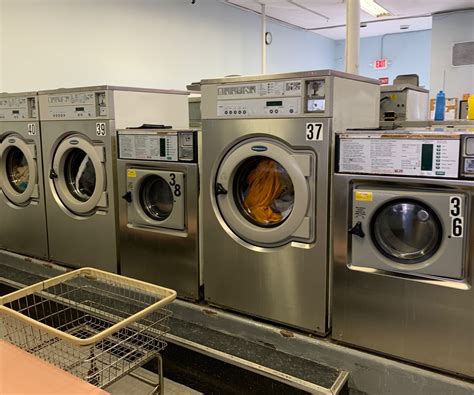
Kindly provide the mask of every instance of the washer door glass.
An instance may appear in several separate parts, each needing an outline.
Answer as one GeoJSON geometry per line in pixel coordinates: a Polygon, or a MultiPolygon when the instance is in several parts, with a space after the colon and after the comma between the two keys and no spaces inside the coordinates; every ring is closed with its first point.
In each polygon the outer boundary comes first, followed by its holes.
{"type": "Polygon", "coordinates": [[[173,209],[173,193],[167,181],[158,175],[150,175],[143,180],[140,186],[139,197],[140,195],[140,205],[147,216],[156,221],[162,221],[169,217],[173,209]]]}
{"type": "Polygon", "coordinates": [[[435,254],[441,244],[442,236],[442,227],[439,219],[433,210],[423,203],[416,201],[395,201],[384,205],[373,217],[372,224],[373,238],[375,245],[382,254],[398,263],[411,264],[422,262],[428,259],[435,254]]]}
{"type": "Polygon", "coordinates": [[[30,169],[28,164],[27,159],[23,152],[17,147],[12,146],[8,149],[6,157],[6,171],[9,183],[16,192],[20,193],[24,193],[29,185],[30,175],[30,169]]]}
{"type": "Polygon", "coordinates": [[[267,157],[261,156],[256,156],[243,161],[236,171],[233,185],[234,196],[237,206],[243,215],[251,222],[261,227],[273,227],[282,224],[292,212],[295,200],[295,194],[292,181],[287,171],[276,161],[267,157]]]}
{"type": "Polygon", "coordinates": [[[84,151],[78,148],[74,148],[69,151],[65,160],[64,171],[67,188],[73,196],[81,202],[85,202],[89,200],[93,194],[96,187],[96,175],[94,166],[88,154],[84,151]]]}

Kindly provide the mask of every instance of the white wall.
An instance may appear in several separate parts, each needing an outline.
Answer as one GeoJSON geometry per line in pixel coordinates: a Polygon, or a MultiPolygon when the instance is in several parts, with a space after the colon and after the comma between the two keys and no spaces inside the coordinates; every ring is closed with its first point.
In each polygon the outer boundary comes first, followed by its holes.
{"type": "MultiPolygon", "coordinates": [[[[360,74],[372,78],[389,77],[389,82],[393,83],[394,78],[398,75],[403,74],[418,74],[420,78],[420,84],[429,89],[430,83],[431,39],[431,30],[424,30],[404,33],[388,34],[384,36],[376,36],[361,39],[360,48],[360,62],[359,70],[360,74]],[[384,70],[375,70],[372,65],[375,60],[381,58],[382,56],[390,61],[389,67],[384,70]],[[382,39],[383,41],[383,56],[382,53],[382,39]]],[[[344,70],[344,63],[345,41],[341,40],[336,42],[336,68],[339,70],[344,70]]]]}
{"type": "MultiPolygon", "coordinates": [[[[71,86],[107,84],[184,89],[189,82],[232,74],[260,74],[261,57],[260,44],[260,17],[223,4],[215,0],[199,0],[192,6],[190,0],[2,0],[4,4],[4,11],[0,24],[3,30],[3,89],[7,91],[37,90],[71,86]]],[[[273,32],[273,44],[268,47],[268,72],[278,72],[320,68],[333,68],[335,41],[314,34],[292,29],[270,22],[267,29],[273,32]]]]}
{"type": "Polygon", "coordinates": [[[431,70],[431,96],[435,97],[437,92],[443,88],[443,73],[445,70],[445,88],[447,97],[456,97],[460,98],[465,93],[474,93],[474,65],[456,67],[452,65],[452,49],[453,43],[467,41],[474,41],[474,10],[452,13],[433,16],[432,33],[431,70]]]}

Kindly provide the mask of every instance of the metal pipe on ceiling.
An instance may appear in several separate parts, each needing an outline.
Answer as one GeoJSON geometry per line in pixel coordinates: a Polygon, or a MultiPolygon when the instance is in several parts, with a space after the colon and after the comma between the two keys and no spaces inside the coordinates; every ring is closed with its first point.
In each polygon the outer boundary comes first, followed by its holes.
{"type": "Polygon", "coordinates": [[[359,59],[360,37],[360,0],[347,0],[346,13],[346,35],[345,58],[346,73],[359,74],[359,59]]]}

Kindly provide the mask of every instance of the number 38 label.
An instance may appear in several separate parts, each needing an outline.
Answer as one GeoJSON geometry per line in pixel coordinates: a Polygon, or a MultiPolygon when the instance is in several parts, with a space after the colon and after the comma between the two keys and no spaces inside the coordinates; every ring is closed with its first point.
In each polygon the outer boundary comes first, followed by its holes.
{"type": "Polygon", "coordinates": [[[464,218],[463,215],[463,198],[460,196],[450,196],[450,203],[449,212],[451,219],[451,237],[463,237],[464,218]]]}
{"type": "Polygon", "coordinates": [[[307,123],[306,126],[306,140],[309,141],[322,141],[323,139],[323,124],[321,123],[307,123]]]}

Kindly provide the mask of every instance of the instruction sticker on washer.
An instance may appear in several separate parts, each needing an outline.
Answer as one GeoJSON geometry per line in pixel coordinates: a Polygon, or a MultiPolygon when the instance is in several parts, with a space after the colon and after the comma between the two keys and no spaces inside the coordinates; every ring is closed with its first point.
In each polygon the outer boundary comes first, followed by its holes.
{"type": "Polygon", "coordinates": [[[123,134],[118,136],[119,138],[119,158],[124,159],[148,160],[171,161],[178,161],[178,137],[176,134],[163,136],[164,135],[140,134],[123,134]]]}
{"type": "Polygon", "coordinates": [[[364,191],[355,191],[355,200],[358,201],[372,202],[373,200],[373,194],[372,192],[364,191]]]}
{"type": "Polygon", "coordinates": [[[339,171],[349,173],[419,176],[446,178],[457,178],[459,170],[459,155],[460,143],[459,139],[437,139],[367,138],[344,138],[340,139],[339,162],[339,171]]]}

